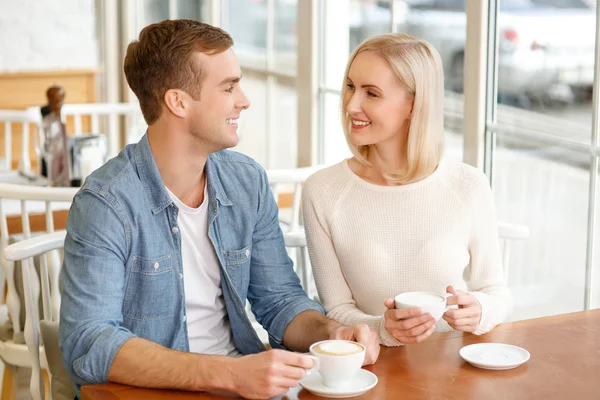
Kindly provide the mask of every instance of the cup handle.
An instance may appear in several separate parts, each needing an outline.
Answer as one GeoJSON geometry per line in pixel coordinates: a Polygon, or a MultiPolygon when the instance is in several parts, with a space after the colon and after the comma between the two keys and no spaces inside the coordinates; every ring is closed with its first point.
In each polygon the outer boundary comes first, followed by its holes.
{"type": "MultiPolygon", "coordinates": [[[[452,305],[447,305],[447,303],[444,311],[444,313],[451,309],[452,307],[452,305]]],[[[448,297],[453,296],[451,293],[445,293],[444,296],[447,302],[448,297]]]]}
{"type": "Polygon", "coordinates": [[[306,355],[309,357],[314,361],[314,365],[311,369],[307,369],[306,372],[306,374],[307,376],[313,372],[317,372],[320,368],[320,361],[316,356],[310,355],[306,355]]]}

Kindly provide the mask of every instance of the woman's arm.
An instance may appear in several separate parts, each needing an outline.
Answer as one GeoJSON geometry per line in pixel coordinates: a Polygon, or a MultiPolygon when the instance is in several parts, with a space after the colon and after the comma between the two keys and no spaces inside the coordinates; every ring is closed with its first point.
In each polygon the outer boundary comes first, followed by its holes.
{"type": "Polygon", "coordinates": [[[310,259],[316,284],[320,299],[328,316],[342,324],[347,325],[367,324],[371,329],[379,334],[380,342],[387,346],[397,346],[401,345],[385,328],[385,321],[383,316],[375,316],[367,314],[357,308],[350,288],[343,275],[330,234],[326,219],[322,216],[326,213],[322,206],[324,206],[316,196],[316,190],[308,181],[303,190],[303,215],[310,259]]]}
{"type": "Polygon", "coordinates": [[[473,200],[470,204],[472,218],[469,245],[469,252],[471,257],[470,270],[470,280],[471,294],[477,298],[482,308],[481,319],[478,328],[472,333],[481,334],[488,332],[498,324],[506,320],[512,305],[512,297],[504,278],[502,262],[499,245],[497,219],[492,192],[485,175],[481,174],[478,178],[475,187],[473,200]]]}

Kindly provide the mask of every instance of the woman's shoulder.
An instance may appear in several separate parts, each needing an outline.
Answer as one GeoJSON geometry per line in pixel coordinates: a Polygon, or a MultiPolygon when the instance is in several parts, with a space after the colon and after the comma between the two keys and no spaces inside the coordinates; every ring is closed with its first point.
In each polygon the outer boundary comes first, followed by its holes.
{"type": "Polygon", "coordinates": [[[346,168],[348,168],[346,164],[346,160],[341,162],[321,169],[312,174],[305,182],[303,186],[303,190],[308,191],[330,188],[333,186],[345,185],[349,179],[349,177],[346,168]]]}
{"type": "Polygon", "coordinates": [[[444,176],[444,180],[448,186],[458,194],[464,196],[471,197],[479,193],[489,191],[490,189],[489,180],[482,170],[479,169],[465,163],[455,160],[444,160],[444,168],[445,172],[444,176]]]}

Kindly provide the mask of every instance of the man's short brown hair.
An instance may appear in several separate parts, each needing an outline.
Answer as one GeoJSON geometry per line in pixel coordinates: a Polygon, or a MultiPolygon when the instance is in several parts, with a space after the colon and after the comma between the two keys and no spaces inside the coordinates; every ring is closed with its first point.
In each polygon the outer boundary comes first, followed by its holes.
{"type": "Polygon", "coordinates": [[[198,21],[180,19],[182,20],[167,20],[147,26],[141,32],[138,39],[129,44],[124,63],[124,70],[127,81],[132,90],[138,98],[144,118],[149,125],[153,123],[161,116],[164,93],[170,89],[182,89],[196,99],[199,99],[201,84],[205,78],[205,74],[201,66],[194,62],[191,56],[195,52],[202,52],[208,54],[217,54],[225,51],[234,45],[230,35],[221,29],[198,21]]]}

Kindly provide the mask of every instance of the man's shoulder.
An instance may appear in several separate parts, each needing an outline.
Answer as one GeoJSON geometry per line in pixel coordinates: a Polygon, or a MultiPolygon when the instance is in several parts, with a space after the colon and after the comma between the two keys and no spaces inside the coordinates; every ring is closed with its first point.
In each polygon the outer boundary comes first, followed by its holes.
{"type": "Polygon", "coordinates": [[[115,157],[109,160],[102,166],[90,174],[86,179],[82,187],[81,193],[88,192],[92,192],[103,197],[111,196],[116,196],[120,193],[124,195],[128,195],[128,193],[132,193],[141,188],[141,182],[135,170],[133,162],[133,146],[129,145],[124,149],[115,157]]]}
{"type": "Polygon", "coordinates": [[[266,173],[263,167],[256,161],[252,158],[243,154],[229,150],[224,150],[214,153],[209,156],[209,176],[213,169],[220,177],[223,184],[230,182],[253,180],[251,181],[261,180],[263,175],[266,173]]]}

